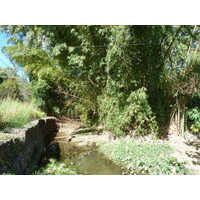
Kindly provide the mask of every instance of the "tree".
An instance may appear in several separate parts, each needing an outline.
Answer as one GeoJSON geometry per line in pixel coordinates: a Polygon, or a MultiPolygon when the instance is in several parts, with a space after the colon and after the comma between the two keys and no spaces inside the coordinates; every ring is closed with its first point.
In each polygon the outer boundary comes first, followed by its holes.
{"type": "Polygon", "coordinates": [[[1,69],[0,70],[0,81],[1,79],[0,86],[0,99],[3,99],[8,97],[13,98],[23,99],[20,93],[18,78],[16,72],[11,68],[3,68],[1,69]]]}
{"type": "Polygon", "coordinates": [[[1,26],[2,31],[8,34],[10,38],[11,46],[5,48],[5,52],[9,55],[13,62],[23,67],[27,72],[29,76],[31,84],[33,96],[37,101],[42,109],[51,114],[58,112],[67,115],[72,114],[80,117],[83,121],[91,124],[96,123],[103,123],[105,128],[113,131],[117,134],[127,134],[134,131],[139,134],[146,134],[152,132],[161,132],[166,130],[172,121],[176,121],[179,127],[179,132],[183,131],[186,108],[192,97],[198,91],[199,83],[199,56],[197,52],[199,51],[199,26],[1,26]]]}

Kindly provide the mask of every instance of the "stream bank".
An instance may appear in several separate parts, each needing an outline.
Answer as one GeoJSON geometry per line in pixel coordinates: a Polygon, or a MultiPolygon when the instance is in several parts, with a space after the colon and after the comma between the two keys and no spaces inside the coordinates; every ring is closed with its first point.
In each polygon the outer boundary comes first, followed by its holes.
{"type": "Polygon", "coordinates": [[[59,146],[59,159],[61,163],[65,163],[66,165],[75,169],[81,174],[156,174],[200,174],[197,170],[200,165],[196,161],[194,165],[194,159],[199,159],[190,156],[188,159],[188,149],[195,153],[199,154],[196,149],[190,145],[186,144],[186,141],[178,137],[176,141],[170,137],[163,140],[157,140],[150,136],[138,138],[129,138],[129,137],[121,139],[112,137],[110,133],[97,129],[86,127],[83,123],[68,119],[58,120],[59,131],[56,135],[52,144],[51,143],[52,149],[56,149],[54,145],[59,146]],[[180,160],[180,150],[185,159],[180,160]],[[183,149],[182,146],[186,146],[183,149]]]}
{"type": "Polygon", "coordinates": [[[54,137],[55,133],[57,132],[57,128],[56,119],[51,117],[47,118],[42,118],[31,122],[27,125],[21,129],[12,129],[7,131],[7,133],[1,133],[2,138],[3,138],[0,142],[0,174],[8,173],[9,174],[27,174],[34,170],[38,165],[43,154],[46,146],[50,138],[54,137]]]}
{"type": "Polygon", "coordinates": [[[58,120],[54,118],[44,118],[32,122],[22,129],[15,129],[6,134],[1,134],[0,149],[0,173],[23,174],[67,174],[74,175],[78,174],[99,175],[143,174],[191,174],[187,168],[194,172],[193,174],[200,174],[199,151],[190,144],[187,144],[186,140],[180,137],[170,137],[164,140],[157,140],[150,138],[125,138],[121,139],[112,137],[110,133],[101,130],[97,128],[87,127],[81,122],[68,119],[58,120]],[[42,171],[44,169],[47,171],[42,171]]]}
{"type": "MultiPolygon", "coordinates": [[[[108,143],[111,139],[108,134],[99,134],[98,130],[86,127],[80,122],[74,121],[69,119],[67,120],[65,119],[64,121],[60,120],[57,121],[59,129],[58,133],[56,135],[47,148],[47,150],[43,158],[43,163],[47,162],[52,159],[56,159],[59,163],[63,164],[68,167],[74,169],[78,174],[95,175],[120,175],[125,174],[125,170],[121,167],[109,159],[102,153],[98,149],[97,143],[101,141],[103,142],[107,141],[108,143]]],[[[46,170],[45,165],[42,167],[46,170]]]]}

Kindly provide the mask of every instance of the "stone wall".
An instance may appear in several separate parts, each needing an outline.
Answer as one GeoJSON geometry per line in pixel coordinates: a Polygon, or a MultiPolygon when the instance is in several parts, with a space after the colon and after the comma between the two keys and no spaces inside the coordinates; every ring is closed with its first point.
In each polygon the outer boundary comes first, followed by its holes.
{"type": "Polygon", "coordinates": [[[23,128],[16,131],[11,132],[13,138],[7,139],[0,141],[0,174],[5,173],[23,174],[27,174],[28,172],[33,170],[38,164],[44,151],[45,147],[49,140],[57,131],[56,118],[41,118],[43,119],[36,120],[32,122],[23,128]]]}

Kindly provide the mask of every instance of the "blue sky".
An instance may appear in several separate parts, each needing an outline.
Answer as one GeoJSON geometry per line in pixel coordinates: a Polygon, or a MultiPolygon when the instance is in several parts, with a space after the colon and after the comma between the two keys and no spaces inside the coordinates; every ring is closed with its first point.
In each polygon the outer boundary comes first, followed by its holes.
{"type": "MultiPolygon", "coordinates": [[[[9,60],[2,52],[2,47],[7,46],[8,46],[7,42],[7,38],[6,35],[5,35],[1,33],[0,34],[0,68],[7,67],[13,67],[13,65],[9,60]]],[[[18,75],[22,76],[23,74],[23,70],[21,70],[19,69],[17,73],[18,73],[18,75]]]]}
{"type": "Polygon", "coordinates": [[[0,34],[0,67],[7,67],[7,66],[11,67],[12,65],[9,60],[2,52],[2,47],[7,46],[8,46],[6,40],[7,42],[7,39],[5,35],[4,34],[0,34]]]}

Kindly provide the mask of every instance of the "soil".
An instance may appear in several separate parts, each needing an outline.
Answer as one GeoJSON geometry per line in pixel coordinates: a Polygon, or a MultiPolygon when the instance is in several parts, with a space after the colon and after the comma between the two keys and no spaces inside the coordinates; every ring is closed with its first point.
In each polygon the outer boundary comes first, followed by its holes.
{"type": "Polygon", "coordinates": [[[200,175],[200,152],[195,144],[200,142],[196,140],[195,139],[195,143],[194,140],[187,139],[181,136],[175,135],[173,135],[169,137],[169,143],[174,150],[174,152],[172,156],[176,157],[178,161],[183,162],[185,162],[186,167],[192,171],[194,173],[192,174],[200,175]]]}
{"type": "Polygon", "coordinates": [[[110,132],[100,132],[102,131],[98,128],[94,129],[91,128],[91,132],[89,128],[90,127],[85,126],[82,122],[76,121],[70,119],[67,119],[63,120],[59,120],[58,123],[59,127],[59,131],[56,137],[58,139],[65,138],[71,141],[76,143],[80,146],[91,145],[98,142],[102,141],[108,143],[106,142],[110,142],[115,139],[108,133],[110,132]],[[84,130],[88,130],[85,134],[84,130]]]}

